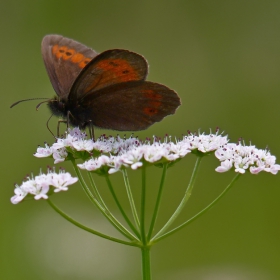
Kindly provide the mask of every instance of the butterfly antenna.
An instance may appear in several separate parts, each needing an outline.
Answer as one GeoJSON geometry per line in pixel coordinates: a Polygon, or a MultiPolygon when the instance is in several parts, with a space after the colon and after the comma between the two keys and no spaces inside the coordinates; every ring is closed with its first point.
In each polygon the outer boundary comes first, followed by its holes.
{"type": "Polygon", "coordinates": [[[37,112],[39,108],[43,103],[49,102],[50,99],[43,101],[39,103],[36,107],[37,112]]]}
{"type": "Polygon", "coordinates": [[[43,99],[50,99],[48,98],[32,98],[28,99],[20,100],[12,104],[10,107],[11,108],[18,104],[22,102],[34,100],[43,99]]]}
{"type": "Polygon", "coordinates": [[[49,124],[50,119],[52,118],[53,114],[52,114],[47,121],[46,125],[47,127],[47,128],[53,136],[56,140],[56,137],[50,129],[48,124],[49,124]]]}

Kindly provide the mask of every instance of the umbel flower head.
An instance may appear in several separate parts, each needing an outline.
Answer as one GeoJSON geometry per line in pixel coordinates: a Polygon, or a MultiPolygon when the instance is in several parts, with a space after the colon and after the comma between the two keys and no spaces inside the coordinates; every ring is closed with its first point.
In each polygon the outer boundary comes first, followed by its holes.
{"type": "MultiPolygon", "coordinates": [[[[70,160],[77,175],[82,188],[90,201],[97,207],[100,212],[127,240],[120,239],[100,232],[90,228],[73,219],[58,207],[49,199],[50,189],[54,192],[64,191],[68,189],[68,185],[73,184],[78,179],[62,171],[58,174],[51,170],[47,173],[29,177],[20,186],[16,186],[15,194],[11,199],[12,203],[16,204],[23,200],[27,195],[33,195],[36,200],[47,199],[48,204],[59,214],[67,220],[78,227],[106,239],[123,244],[142,248],[143,268],[147,265],[149,257],[145,251],[162,239],[171,235],[183,228],[206,212],[220,200],[234,184],[240,176],[248,171],[253,174],[257,174],[262,171],[277,174],[280,169],[280,165],[276,164],[276,158],[267,150],[258,149],[252,145],[247,146],[240,141],[236,143],[229,143],[228,137],[217,132],[208,134],[200,133],[196,134],[190,133],[178,139],[166,136],[162,139],[155,137],[143,141],[134,137],[124,138],[118,137],[107,137],[103,135],[95,141],[86,138],[86,135],[76,128],[67,132],[64,138],[59,138],[52,146],[45,144],[45,147],[39,147],[34,155],[39,158],[46,157],[53,158],[55,163],[70,160]],[[223,191],[209,204],[192,217],[175,227],[171,227],[183,209],[191,195],[202,159],[205,155],[215,155],[219,162],[219,166],[214,170],[221,172],[233,170],[237,173],[223,191]],[[160,230],[156,230],[156,222],[159,212],[166,175],[169,167],[189,154],[197,156],[189,183],[182,180],[186,186],[186,190],[180,202],[171,216],[160,230]],[[145,211],[146,205],[150,200],[146,194],[147,185],[146,166],[154,165],[162,167],[162,173],[153,213],[149,218],[150,225],[148,229],[143,226],[147,223],[145,211]],[[96,173],[103,176],[104,182],[107,186],[126,224],[125,225],[112,213],[101,195],[91,173],[96,173]],[[131,215],[127,215],[115,191],[109,175],[117,172],[122,173],[131,215]],[[142,169],[141,184],[141,201],[139,210],[136,204],[126,169],[142,169]],[[88,174],[88,183],[83,177],[83,172],[88,174]],[[76,159],[82,162],[77,164],[76,159]]],[[[143,273],[143,279],[151,279],[146,277],[147,273],[143,273]]]]}
{"type": "Polygon", "coordinates": [[[225,172],[234,168],[235,172],[244,173],[248,170],[253,174],[258,174],[261,170],[275,174],[280,170],[280,165],[276,164],[276,157],[270,154],[269,150],[261,150],[252,145],[247,146],[240,142],[236,143],[229,143],[228,137],[218,133],[220,132],[206,134],[202,133],[196,134],[190,133],[179,139],[172,141],[172,137],[166,136],[161,140],[156,137],[142,141],[137,138],[133,137],[126,138],[101,136],[95,141],[86,138],[86,134],[81,132],[78,128],[70,129],[64,138],[60,138],[51,146],[45,144],[45,147],[39,147],[34,155],[39,158],[46,157],[53,157],[55,164],[70,159],[82,159],[84,163],[78,164],[78,168],[101,174],[106,173],[112,174],[125,168],[137,169],[144,165],[157,165],[166,162],[174,162],[184,157],[188,154],[193,153],[199,156],[214,154],[221,164],[216,169],[217,172],[225,172]]]}
{"type": "Polygon", "coordinates": [[[47,194],[50,190],[50,186],[53,186],[53,191],[56,192],[64,191],[68,190],[68,186],[77,182],[78,178],[72,177],[70,173],[63,171],[65,170],[61,170],[57,174],[54,169],[48,169],[47,175],[41,172],[40,174],[34,177],[33,175],[26,177],[26,179],[20,186],[16,185],[16,187],[14,191],[15,195],[11,199],[12,204],[16,204],[20,202],[29,194],[34,196],[34,199],[38,200],[42,198],[47,200],[48,196],[47,194]]]}

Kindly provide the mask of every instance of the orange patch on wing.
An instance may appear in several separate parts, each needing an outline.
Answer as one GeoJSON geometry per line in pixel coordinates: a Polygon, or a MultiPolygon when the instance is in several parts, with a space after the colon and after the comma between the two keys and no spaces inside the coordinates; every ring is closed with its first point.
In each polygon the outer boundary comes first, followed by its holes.
{"type": "Polygon", "coordinates": [[[96,64],[96,67],[102,69],[104,72],[105,76],[103,76],[105,80],[107,75],[108,79],[112,79],[112,78],[120,82],[125,82],[129,81],[138,80],[139,79],[139,75],[138,73],[126,60],[122,59],[106,59],[101,61],[96,64]]]}
{"type": "Polygon", "coordinates": [[[80,53],[76,53],[72,56],[71,61],[71,62],[76,63],[78,63],[85,59],[84,55],[80,53]]]}
{"type": "Polygon", "coordinates": [[[157,113],[158,113],[158,108],[162,105],[161,98],[162,100],[162,96],[154,91],[149,89],[146,89],[141,92],[144,94],[145,98],[149,99],[149,101],[147,103],[148,107],[145,107],[143,111],[144,111],[144,113],[151,116],[157,113]]]}
{"type": "Polygon", "coordinates": [[[66,46],[62,46],[54,45],[52,49],[52,52],[56,57],[58,59],[62,57],[68,49],[66,46]]]}
{"type": "Polygon", "coordinates": [[[143,109],[143,112],[147,115],[151,116],[157,113],[158,111],[156,108],[146,107],[143,109]]]}
{"type": "Polygon", "coordinates": [[[52,52],[56,57],[58,59],[62,58],[63,60],[67,60],[71,58],[71,62],[76,63],[80,63],[77,65],[81,68],[84,68],[87,63],[91,61],[91,59],[86,57],[82,54],[81,53],[77,53],[74,49],[70,49],[66,46],[64,46],[54,45],[52,48],[52,52]]]}
{"type": "Polygon", "coordinates": [[[59,47],[58,45],[54,45],[52,48],[52,54],[55,55],[57,54],[59,47]]]}
{"type": "Polygon", "coordinates": [[[63,59],[66,60],[67,60],[75,54],[77,52],[73,49],[66,49],[63,55],[62,56],[63,59]]]}
{"type": "Polygon", "coordinates": [[[162,96],[154,91],[154,90],[149,89],[145,89],[143,90],[142,91],[142,92],[146,98],[153,100],[161,100],[162,98],[162,96]]]}
{"type": "Polygon", "coordinates": [[[92,59],[86,58],[80,62],[79,65],[80,68],[84,68],[91,60],[92,59]]]}
{"type": "Polygon", "coordinates": [[[162,103],[159,101],[151,101],[150,100],[149,105],[156,108],[160,107],[162,103]]]}

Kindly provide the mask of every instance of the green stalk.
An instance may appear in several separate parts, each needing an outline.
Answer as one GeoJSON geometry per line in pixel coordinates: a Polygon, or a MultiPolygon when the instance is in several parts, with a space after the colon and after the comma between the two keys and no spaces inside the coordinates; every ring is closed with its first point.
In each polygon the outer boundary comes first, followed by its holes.
{"type": "Polygon", "coordinates": [[[155,207],[153,215],[150,226],[149,231],[147,236],[147,240],[149,241],[153,232],[155,223],[157,218],[158,213],[161,200],[162,196],[163,189],[165,181],[167,170],[168,163],[165,163],[163,166],[163,168],[161,180],[158,193],[155,207]]]}
{"type": "Polygon", "coordinates": [[[145,280],[151,280],[151,268],[150,251],[150,247],[147,247],[145,246],[141,248],[142,260],[142,279],[145,280]]]}
{"type": "Polygon", "coordinates": [[[141,240],[144,246],[146,246],[147,238],[146,239],[145,226],[145,216],[146,192],[146,168],[144,165],[142,168],[142,186],[141,201],[141,205],[140,222],[141,240]]]}
{"type": "Polygon", "coordinates": [[[126,245],[131,246],[137,247],[141,247],[141,245],[137,242],[130,242],[121,240],[104,234],[87,227],[83,225],[76,221],[61,210],[49,199],[47,201],[52,208],[60,215],[68,221],[78,227],[86,231],[91,233],[108,240],[126,245]]]}
{"type": "Polygon", "coordinates": [[[195,220],[211,208],[225,195],[237,180],[241,175],[242,174],[238,173],[229,184],[221,194],[212,202],[206,207],[198,213],[188,220],[179,226],[168,232],[156,238],[153,238],[152,242],[153,244],[165,238],[178,231],[195,220]]]}
{"type": "Polygon", "coordinates": [[[114,217],[112,213],[100,205],[100,204],[93,195],[84,180],[79,169],[76,165],[74,159],[70,161],[73,163],[73,167],[79,179],[79,181],[83,189],[90,200],[91,202],[95,204],[100,211],[116,229],[130,240],[135,241],[135,240],[139,241],[139,239],[131,233],[114,217]]]}
{"type": "Polygon", "coordinates": [[[191,194],[194,184],[196,177],[198,173],[198,169],[202,159],[202,157],[197,157],[197,158],[193,171],[190,181],[187,188],[184,196],[179,205],[171,217],[168,221],[163,227],[154,237],[152,240],[154,240],[156,239],[164,233],[172,224],[178,216],[180,214],[189,198],[190,198],[191,194]]]}
{"type": "Polygon", "coordinates": [[[138,229],[140,228],[140,224],[136,208],[132,193],[130,185],[128,178],[127,170],[125,168],[122,173],[123,173],[123,176],[126,189],[128,198],[131,208],[131,210],[133,215],[134,221],[138,229]]]}
{"type": "Polygon", "coordinates": [[[88,171],[87,173],[92,187],[93,193],[94,196],[101,205],[105,208],[106,208],[106,205],[103,200],[100,194],[94,181],[92,177],[92,173],[88,171]]]}
{"type": "Polygon", "coordinates": [[[136,229],[126,214],[121,205],[117,197],[110,180],[108,175],[106,175],[105,178],[110,191],[119,209],[122,214],[122,215],[127,223],[138,238],[140,238],[139,232],[136,229]]]}

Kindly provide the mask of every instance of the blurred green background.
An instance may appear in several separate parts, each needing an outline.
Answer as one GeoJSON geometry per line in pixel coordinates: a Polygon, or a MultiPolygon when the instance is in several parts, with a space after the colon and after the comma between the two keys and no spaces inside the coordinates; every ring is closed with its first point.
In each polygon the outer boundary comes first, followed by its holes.
{"type": "MultiPolygon", "coordinates": [[[[140,137],[169,134],[176,136],[200,129],[207,132],[218,126],[227,133],[234,143],[240,136],[261,148],[268,146],[272,153],[279,157],[280,153],[279,141],[280,61],[280,1],[153,1],[131,1],[127,0],[111,1],[80,1],[26,0],[22,1],[2,1],[0,5],[1,59],[1,135],[2,153],[1,172],[2,176],[0,214],[1,229],[0,234],[0,278],[5,280],[24,279],[63,279],[140,280],[140,253],[137,249],[119,245],[86,233],[65,221],[52,210],[45,201],[27,202],[14,206],[9,201],[13,193],[13,182],[20,183],[25,174],[32,172],[37,173],[53,162],[49,159],[37,159],[32,156],[38,144],[52,143],[53,139],[45,124],[50,114],[46,106],[42,106],[39,111],[35,111],[36,101],[21,104],[13,109],[8,107],[17,100],[34,97],[52,97],[54,93],[44,67],[40,51],[41,40],[45,34],[61,34],[81,42],[100,52],[112,48],[125,48],[144,55],[150,66],[149,80],[162,83],[177,91],[182,100],[182,105],[175,114],[154,125],[145,131],[136,134],[140,137]]],[[[194,223],[175,235],[157,244],[152,251],[152,272],[155,280],[176,279],[207,280],[280,279],[280,228],[279,177],[268,174],[251,175],[246,173],[228,194],[210,211],[194,223]]],[[[186,220],[213,200],[233,177],[235,173],[217,174],[214,170],[218,163],[213,156],[204,159],[192,197],[178,223],[186,220]]],[[[55,195],[52,200],[73,217],[96,229],[119,236],[88,201],[77,183],[68,192],[55,195]]],[[[181,199],[190,175],[195,158],[191,154],[169,171],[158,226],[163,225],[181,199]]],[[[160,177],[160,171],[151,167],[148,171],[150,203],[147,211],[152,209],[160,177]]],[[[127,205],[120,174],[111,176],[121,200],[127,205]]],[[[95,178],[111,209],[116,208],[102,178],[95,178]]],[[[135,196],[139,195],[139,184],[140,172],[130,172],[135,196]]],[[[106,133],[117,135],[115,131],[98,130],[96,134],[106,133]]],[[[69,164],[61,164],[68,170],[74,174],[69,164]]],[[[53,118],[50,125],[55,128],[57,120],[53,118]]]]}

